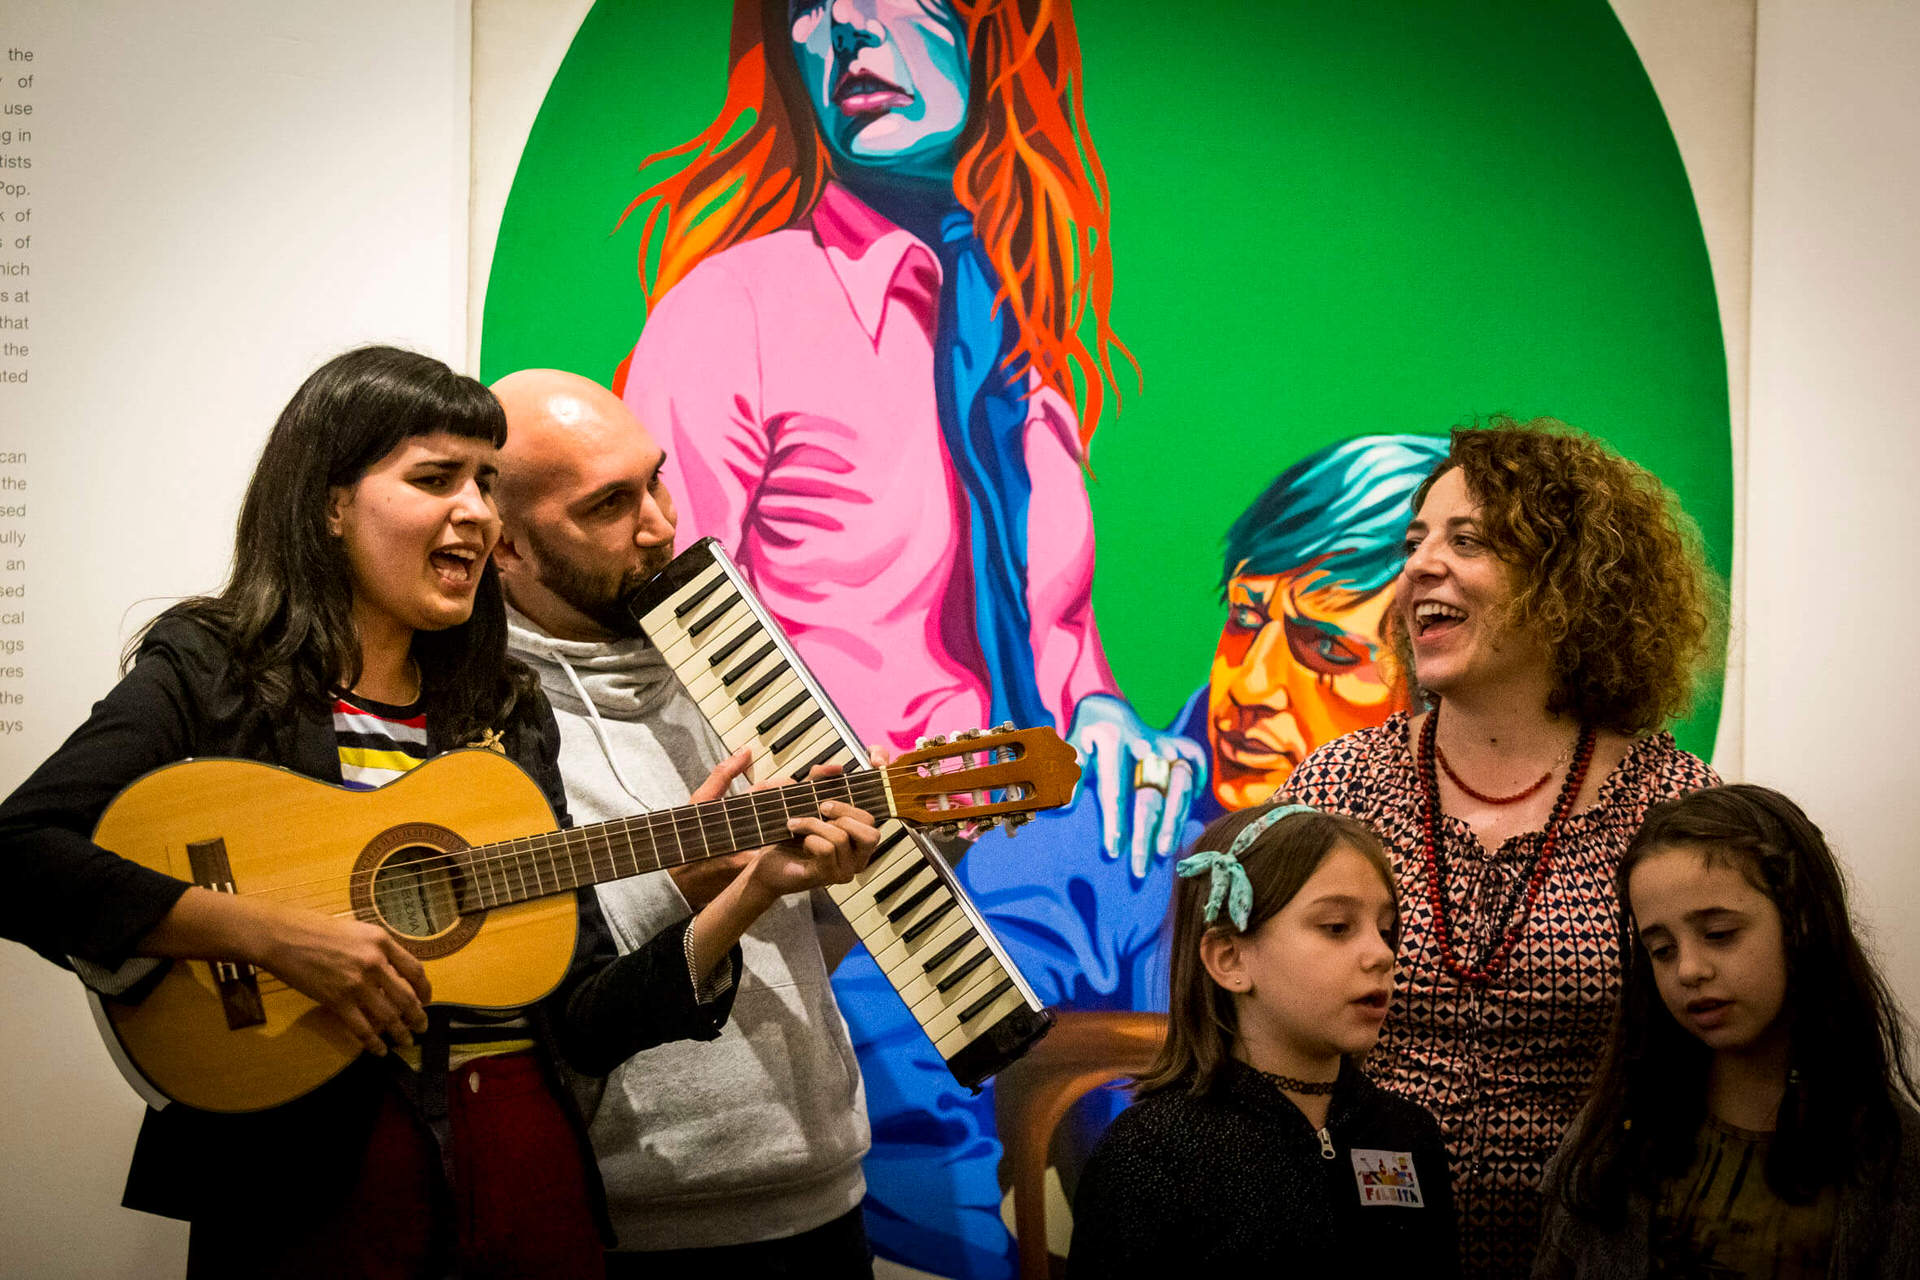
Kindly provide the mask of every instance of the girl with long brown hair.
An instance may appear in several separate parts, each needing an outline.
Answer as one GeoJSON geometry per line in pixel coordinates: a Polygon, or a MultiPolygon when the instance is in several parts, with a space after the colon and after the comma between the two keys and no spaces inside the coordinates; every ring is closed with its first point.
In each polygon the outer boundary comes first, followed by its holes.
{"type": "Polygon", "coordinates": [[[1297,804],[1243,810],[1212,823],[1181,862],[1171,909],[1172,952],[1167,1036],[1154,1063],[1135,1085],[1138,1101],[1110,1126],[1081,1176],[1075,1203],[1069,1275],[1157,1277],[1217,1266],[1280,1274],[1338,1274],[1358,1266],[1385,1273],[1456,1274],[1447,1153],[1426,1110],[1373,1084],[1355,1065],[1374,1045],[1390,1009],[1400,914],[1393,876],[1377,837],[1362,823],[1297,804]]]}
{"type": "Polygon", "coordinates": [[[1533,1276],[1574,1280],[1631,1280],[1664,1275],[1833,1276],[1892,1279],[1920,1274],[1920,1104],[1902,1012],[1853,929],[1842,871],[1819,828],[1791,799],[1766,787],[1744,784],[1701,789],[1653,808],[1622,859],[1618,877],[1632,941],[1618,1022],[1590,1100],[1557,1157],[1547,1182],[1547,1224],[1533,1276]]]}

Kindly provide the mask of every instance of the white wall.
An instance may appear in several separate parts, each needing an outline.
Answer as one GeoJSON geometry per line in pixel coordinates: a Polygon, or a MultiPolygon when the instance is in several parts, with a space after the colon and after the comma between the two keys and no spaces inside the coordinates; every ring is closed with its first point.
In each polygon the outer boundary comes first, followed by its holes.
{"type": "MultiPolygon", "coordinates": [[[[133,0],[6,0],[0,44],[35,48],[36,159],[30,203],[35,254],[33,383],[0,390],[0,448],[31,453],[27,732],[0,737],[0,793],[13,787],[110,683],[120,641],[168,598],[218,585],[240,489],[271,417],[302,376],[332,352],[365,340],[396,340],[460,362],[467,348],[468,66],[554,66],[582,10],[581,0],[493,1],[502,39],[470,51],[465,0],[205,0],[163,6],[133,0]]],[[[1741,737],[1722,759],[1802,800],[1842,847],[1907,1007],[1920,1011],[1920,927],[1899,910],[1920,893],[1920,868],[1908,853],[1920,821],[1908,727],[1920,722],[1920,691],[1893,660],[1920,611],[1904,574],[1905,513],[1920,475],[1914,407],[1920,405],[1920,257],[1911,212],[1920,202],[1920,6],[1898,0],[1759,0],[1754,112],[1750,407],[1743,495],[1746,691],[1741,737]]],[[[0,1269],[11,1277],[177,1275],[185,1236],[176,1225],[115,1209],[139,1110],[98,1046],[72,981],[12,944],[0,943],[0,1098],[0,1269]]],[[[1622,0],[1619,9],[1666,101],[1705,212],[1723,306],[1737,314],[1740,252],[1725,250],[1726,201],[1741,199],[1723,101],[1684,102],[1699,82],[1664,54],[1749,0],[1622,0]],[[1701,151],[1702,127],[1723,140],[1701,151]]],[[[480,153],[523,134],[538,99],[524,94],[491,123],[475,120],[475,259],[497,218],[505,176],[480,153]]],[[[1736,73],[1739,59],[1711,41],[1694,45],[1694,67],[1736,73]]],[[[15,68],[0,60],[0,102],[16,100],[15,68]]]]}
{"type": "Polygon", "coordinates": [[[1760,0],[1757,47],[1752,293],[1752,374],[1747,486],[1745,776],[1787,790],[1822,824],[1855,874],[1857,911],[1876,927],[1886,967],[1908,1010],[1920,1016],[1920,922],[1909,908],[1920,898],[1920,792],[1914,734],[1920,723],[1920,685],[1903,666],[1920,621],[1913,552],[1920,543],[1920,239],[1920,6],[1905,0],[1760,0]]]}
{"type": "Polygon", "coordinates": [[[1726,353],[1735,523],[1731,589],[1733,618],[1713,764],[1727,777],[1743,769],[1745,689],[1743,663],[1745,550],[1742,525],[1750,359],[1749,342],[1755,0],[1611,0],[1612,8],[1632,42],[1661,103],[1686,170],[1708,250],[1726,353]]]}
{"type": "Polygon", "coordinates": [[[1920,794],[1909,728],[1920,721],[1920,685],[1899,675],[1896,645],[1920,620],[1920,601],[1905,585],[1906,514],[1920,484],[1920,193],[1920,4],[1893,0],[1612,0],[1667,110],[1700,208],[1726,332],[1734,438],[1736,529],[1734,616],[1725,713],[1714,761],[1728,779],[1766,783],[1793,795],[1828,833],[1855,878],[1855,905],[1907,1010],[1920,1017],[1920,925],[1900,909],[1920,896],[1920,794]],[[1751,57],[1751,127],[1729,114],[1751,57]]]}
{"type": "Polygon", "coordinates": [[[529,134],[549,86],[594,0],[472,0],[471,216],[469,234],[468,362],[478,368],[487,284],[504,208],[529,134]]]}
{"type": "MultiPolygon", "coordinates": [[[[469,51],[465,0],[194,0],[7,0],[0,10],[0,102],[33,102],[32,170],[0,169],[0,179],[28,182],[25,197],[0,195],[10,243],[18,210],[30,208],[28,253],[0,248],[0,260],[31,256],[31,305],[0,310],[31,313],[28,384],[0,386],[0,450],[28,451],[27,623],[4,632],[25,641],[24,728],[0,737],[0,793],[8,791],[75,726],[112,679],[123,639],[170,598],[217,587],[225,575],[239,493],[272,419],[302,378],[332,353],[380,339],[464,361],[469,51]],[[8,62],[8,47],[32,48],[32,64],[8,62]]],[[[99,1046],[74,981],[16,945],[0,942],[0,1099],[0,1273],[21,1277],[179,1275],[185,1254],[181,1225],[117,1208],[140,1107],[99,1046]]]]}

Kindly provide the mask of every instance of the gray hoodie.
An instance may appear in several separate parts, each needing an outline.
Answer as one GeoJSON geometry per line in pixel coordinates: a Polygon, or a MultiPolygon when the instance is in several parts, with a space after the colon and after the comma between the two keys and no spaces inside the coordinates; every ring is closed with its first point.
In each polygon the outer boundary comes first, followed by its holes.
{"type": "MultiPolygon", "coordinates": [[[[588,1123],[620,1249],[632,1251],[723,1246],[798,1234],[856,1208],[866,1189],[860,1164],[871,1142],[863,1087],[844,1021],[832,996],[809,895],[790,895],[770,909],[742,940],[743,970],[731,1018],[717,1041],[667,1044],[632,1057],[610,1076],[588,1123]]],[[[574,820],[583,824],[684,803],[724,750],[658,652],[643,640],[596,643],[555,640],[510,610],[510,651],[535,669],[560,724],[560,770],[574,820]]],[[[598,885],[597,892],[619,946],[626,952],[691,911],[667,873],[598,885]]]]}

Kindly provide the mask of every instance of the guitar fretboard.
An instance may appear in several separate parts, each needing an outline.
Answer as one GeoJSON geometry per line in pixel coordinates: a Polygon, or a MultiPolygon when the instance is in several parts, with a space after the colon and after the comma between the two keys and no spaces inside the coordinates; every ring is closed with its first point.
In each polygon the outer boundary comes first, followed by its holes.
{"type": "Polygon", "coordinates": [[[883,778],[870,768],[833,776],[511,841],[468,848],[457,854],[460,910],[469,913],[788,840],[790,819],[819,816],[821,802],[838,799],[870,812],[877,822],[893,816],[883,778]]]}

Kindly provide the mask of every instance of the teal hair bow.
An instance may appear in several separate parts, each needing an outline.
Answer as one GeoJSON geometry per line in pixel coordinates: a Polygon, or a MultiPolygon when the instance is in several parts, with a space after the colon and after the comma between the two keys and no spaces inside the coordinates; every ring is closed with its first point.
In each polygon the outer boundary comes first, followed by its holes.
{"type": "Polygon", "coordinates": [[[1224,903],[1237,931],[1245,932],[1250,918],[1253,898],[1252,886],[1240,858],[1260,834],[1280,820],[1293,814],[1314,811],[1310,806],[1297,804],[1276,805],[1247,824],[1237,835],[1226,852],[1207,850],[1192,854],[1176,863],[1176,872],[1182,879],[1209,873],[1212,878],[1205,910],[1205,921],[1212,925],[1224,903]]]}
{"type": "Polygon", "coordinates": [[[1252,907],[1252,888],[1243,866],[1233,854],[1210,850],[1195,853],[1181,860],[1176,867],[1178,875],[1184,878],[1211,872],[1212,880],[1205,910],[1205,919],[1208,924],[1215,922],[1224,900],[1236,929],[1245,931],[1252,907]]]}

